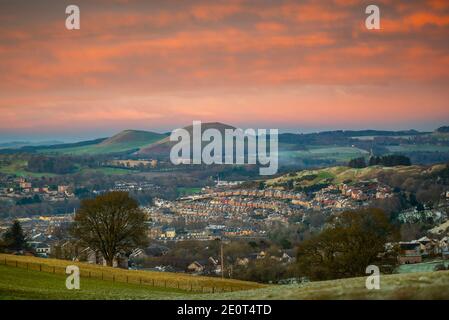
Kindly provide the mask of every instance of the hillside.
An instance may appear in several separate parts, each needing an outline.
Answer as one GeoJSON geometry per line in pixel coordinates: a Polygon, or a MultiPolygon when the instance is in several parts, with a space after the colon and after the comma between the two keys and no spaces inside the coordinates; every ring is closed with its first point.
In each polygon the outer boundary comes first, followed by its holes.
{"type": "MultiPolygon", "coordinates": [[[[171,149],[177,142],[171,142],[169,135],[163,139],[154,143],[152,143],[140,149],[137,154],[141,155],[152,156],[163,156],[168,157],[171,149]]],[[[235,127],[225,124],[217,122],[212,122],[210,123],[202,123],[201,126],[202,132],[208,129],[216,129],[220,131],[224,138],[225,129],[235,129],[235,127]]],[[[188,131],[192,138],[193,127],[192,125],[182,128],[188,131]]]]}
{"type": "Polygon", "coordinates": [[[152,132],[135,130],[125,130],[109,138],[97,142],[99,143],[69,147],[63,146],[63,145],[58,148],[49,148],[40,150],[41,152],[45,152],[80,155],[83,154],[101,154],[116,153],[129,152],[137,150],[144,146],[148,145],[165,138],[167,134],[161,134],[152,132]]]}
{"type": "Polygon", "coordinates": [[[328,183],[338,184],[348,180],[357,181],[362,181],[375,179],[381,173],[401,173],[410,176],[441,170],[446,166],[441,164],[440,164],[429,167],[421,166],[400,166],[392,167],[372,166],[360,169],[351,168],[342,166],[331,167],[313,170],[306,170],[298,171],[294,173],[290,173],[267,181],[267,185],[274,186],[285,183],[290,180],[294,180],[297,186],[305,187],[317,184],[328,183]]]}
{"type": "Polygon", "coordinates": [[[136,271],[120,270],[97,266],[88,266],[94,270],[110,271],[103,279],[83,276],[84,264],[79,264],[81,269],[81,289],[69,291],[65,287],[66,275],[61,272],[52,273],[52,269],[44,269],[54,264],[58,266],[72,262],[47,259],[49,263],[43,268],[41,273],[36,267],[27,269],[23,266],[28,261],[39,262],[46,259],[23,257],[17,268],[11,261],[6,267],[1,263],[6,255],[0,255],[0,299],[143,299],[196,299],[200,300],[213,299],[257,300],[280,299],[286,300],[291,299],[299,300],[324,299],[449,299],[449,271],[398,274],[381,276],[381,290],[366,290],[364,277],[305,283],[300,285],[264,286],[259,284],[234,280],[191,276],[180,274],[172,274],[152,272],[139,272],[162,278],[170,278],[179,281],[208,281],[214,283],[244,284],[248,285],[247,290],[233,290],[217,291],[213,293],[204,286],[206,282],[199,285],[196,290],[190,291],[188,286],[180,289],[161,285],[156,286],[146,283],[119,281],[112,281],[113,275],[136,273],[136,271]]]}
{"type": "Polygon", "coordinates": [[[217,295],[206,295],[195,296],[195,298],[251,300],[283,299],[281,300],[323,300],[330,299],[334,300],[339,299],[371,299],[376,300],[380,299],[391,300],[420,299],[449,299],[449,271],[436,271],[438,272],[415,273],[385,275],[381,276],[380,285],[380,290],[367,290],[365,286],[366,277],[362,277],[325,281],[307,283],[300,285],[273,286],[261,289],[219,294],[217,295]]]}
{"type": "Polygon", "coordinates": [[[11,267],[26,271],[40,271],[43,273],[51,273],[57,275],[64,275],[66,265],[77,265],[80,269],[80,274],[82,278],[94,279],[108,281],[112,281],[116,283],[122,283],[146,285],[153,288],[164,288],[179,289],[184,291],[195,292],[201,291],[208,292],[213,292],[243,290],[265,287],[264,285],[252,282],[226,279],[215,277],[194,276],[186,274],[163,272],[147,271],[127,270],[103,266],[65,260],[53,259],[48,259],[26,256],[19,256],[4,254],[0,254],[0,266],[11,267]]]}

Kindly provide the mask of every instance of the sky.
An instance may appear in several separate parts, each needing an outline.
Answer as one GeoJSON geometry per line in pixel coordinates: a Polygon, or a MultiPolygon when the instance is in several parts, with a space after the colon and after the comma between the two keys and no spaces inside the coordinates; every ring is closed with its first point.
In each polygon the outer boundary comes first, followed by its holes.
{"type": "Polygon", "coordinates": [[[36,1],[0,0],[0,140],[36,139],[78,140],[108,136],[124,129],[139,129],[163,132],[191,124],[193,120],[217,121],[244,128],[277,128],[283,131],[305,132],[338,129],[406,129],[431,130],[449,123],[449,0],[368,1],[356,0],[297,1],[269,0],[203,0],[191,1],[155,0],[149,1],[127,0],[42,0],[36,1]],[[66,30],[65,25],[65,7],[71,4],[79,5],[81,15],[81,30],[66,30]],[[367,30],[365,26],[365,7],[375,3],[380,9],[380,30],[367,30]]]}

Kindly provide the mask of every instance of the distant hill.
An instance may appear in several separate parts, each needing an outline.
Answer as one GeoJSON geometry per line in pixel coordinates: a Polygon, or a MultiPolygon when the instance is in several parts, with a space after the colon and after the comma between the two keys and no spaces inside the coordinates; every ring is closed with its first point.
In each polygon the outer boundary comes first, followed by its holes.
{"type": "Polygon", "coordinates": [[[9,148],[19,148],[27,146],[46,146],[59,144],[63,144],[63,142],[54,140],[53,140],[48,141],[33,142],[27,141],[15,141],[0,143],[0,149],[9,148]]]}
{"type": "Polygon", "coordinates": [[[435,131],[438,133],[442,133],[449,134],[449,126],[443,126],[439,128],[435,131]]]}
{"type": "MultiPolygon", "coordinates": [[[[168,157],[171,149],[177,142],[171,142],[169,135],[163,139],[142,148],[136,154],[147,156],[156,157],[168,157]]],[[[235,129],[235,127],[225,124],[217,122],[211,122],[209,123],[201,123],[201,129],[202,129],[201,133],[208,129],[216,129],[221,132],[221,133],[224,138],[225,129],[235,129]]],[[[183,128],[189,132],[191,137],[193,132],[193,127],[194,126],[190,125],[183,128]]],[[[207,143],[202,144],[208,144],[207,143]]]]}
{"type": "Polygon", "coordinates": [[[91,143],[82,142],[77,145],[73,144],[69,145],[59,145],[58,147],[54,146],[51,148],[45,148],[38,150],[41,152],[47,152],[79,155],[86,154],[105,154],[116,153],[133,152],[138,150],[142,147],[160,140],[166,137],[166,134],[162,134],[153,132],[136,130],[125,130],[109,138],[106,138],[95,140],[91,143]]]}

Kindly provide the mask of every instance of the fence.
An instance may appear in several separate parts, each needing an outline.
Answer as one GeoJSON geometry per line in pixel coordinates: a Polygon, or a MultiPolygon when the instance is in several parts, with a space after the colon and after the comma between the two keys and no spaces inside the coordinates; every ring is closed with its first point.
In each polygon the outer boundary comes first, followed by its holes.
{"type": "MultiPolygon", "coordinates": [[[[132,273],[125,270],[119,273],[114,270],[110,272],[83,269],[83,267],[78,265],[81,278],[88,278],[115,282],[145,285],[160,288],[167,288],[199,293],[217,293],[230,292],[249,289],[249,287],[219,285],[213,286],[202,284],[199,282],[171,279],[157,279],[149,276],[133,275],[132,273]]],[[[66,275],[66,266],[53,266],[41,263],[29,262],[5,258],[0,260],[0,265],[21,268],[28,270],[50,273],[62,275],[66,275]]]]}

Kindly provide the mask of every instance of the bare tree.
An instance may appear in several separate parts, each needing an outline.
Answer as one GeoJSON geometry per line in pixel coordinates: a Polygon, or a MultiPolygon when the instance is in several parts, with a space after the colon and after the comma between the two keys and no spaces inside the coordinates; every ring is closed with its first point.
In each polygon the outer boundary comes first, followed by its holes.
{"type": "Polygon", "coordinates": [[[139,209],[138,203],[125,192],[112,192],[98,196],[94,199],[87,199],[82,201],[80,208],[76,213],[73,231],[74,236],[93,249],[101,252],[108,266],[112,266],[114,260],[120,252],[125,252],[141,245],[146,244],[147,240],[145,223],[146,219],[143,211],[139,209]]]}

